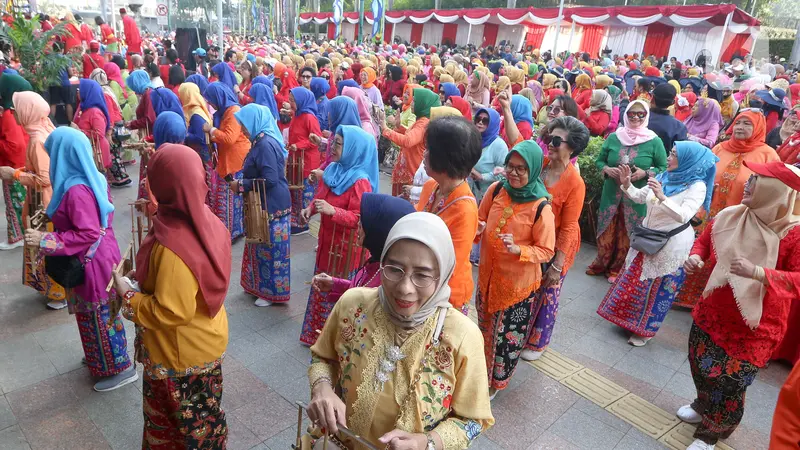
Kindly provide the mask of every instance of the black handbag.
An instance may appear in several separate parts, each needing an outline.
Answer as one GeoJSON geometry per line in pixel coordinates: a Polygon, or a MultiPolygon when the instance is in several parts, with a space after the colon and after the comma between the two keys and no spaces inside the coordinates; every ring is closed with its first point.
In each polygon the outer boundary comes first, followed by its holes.
{"type": "Polygon", "coordinates": [[[639,225],[634,225],[630,238],[630,247],[647,255],[653,255],[662,249],[666,244],[670,238],[687,229],[692,223],[688,222],[672,230],[668,231],[661,231],[655,230],[639,225]]]}
{"type": "Polygon", "coordinates": [[[65,256],[45,256],[45,271],[52,280],[67,289],[73,288],[84,284],[85,280],[85,265],[89,263],[93,258],[106,231],[101,230],[100,236],[97,240],[87,251],[83,259],[75,255],[65,256]]]}

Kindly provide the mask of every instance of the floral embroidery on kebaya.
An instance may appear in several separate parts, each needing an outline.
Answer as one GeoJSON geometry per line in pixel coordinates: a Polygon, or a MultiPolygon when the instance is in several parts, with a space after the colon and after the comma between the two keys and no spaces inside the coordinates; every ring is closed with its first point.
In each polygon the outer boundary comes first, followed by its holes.
{"type": "Polygon", "coordinates": [[[349,372],[354,368],[354,364],[350,360],[350,354],[360,357],[362,352],[367,346],[361,342],[365,337],[368,332],[366,325],[367,321],[367,316],[364,312],[363,305],[359,304],[356,308],[351,308],[342,320],[343,324],[340,332],[340,336],[344,342],[344,350],[340,357],[341,377],[339,377],[339,386],[345,394],[344,381],[352,381],[352,377],[349,372]]]}

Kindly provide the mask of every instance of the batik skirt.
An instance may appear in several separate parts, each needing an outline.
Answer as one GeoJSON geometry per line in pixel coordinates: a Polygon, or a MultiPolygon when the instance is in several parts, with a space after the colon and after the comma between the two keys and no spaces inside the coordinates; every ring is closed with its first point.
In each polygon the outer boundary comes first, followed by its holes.
{"type": "Polygon", "coordinates": [[[142,448],[156,450],[182,450],[186,449],[215,450],[226,448],[228,431],[225,414],[221,406],[223,387],[221,363],[201,374],[159,379],[148,379],[145,375],[142,386],[144,425],[143,429],[142,448]]]}
{"type": "MultiPolygon", "coordinates": [[[[23,284],[32,288],[52,301],[63,301],[67,298],[65,289],[50,278],[47,274],[45,268],[45,259],[32,253],[26,249],[23,253],[23,284]]],[[[53,232],[53,227],[52,223],[47,223],[47,231],[53,232]]]]}
{"type": "Polygon", "coordinates": [[[302,210],[309,207],[314,197],[316,189],[316,183],[312,183],[306,178],[303,182],[303,187],[302,191],[298,190],[292,190],[291,193],[292,204],[291,209],[291,234],[296,234],[304,232],[308,230],[308,224],[300,226],[299,218],[302,210]]]}
{"type": "MultiPolygon", "coordinates": [[[[301,343],[305,345],[312,346],[316,341],[320,332],[323,328],[336,300],[328,301],[328,293],[320,292],[312,288],[309,293],[307,308],[305,314],[300,339],[301,343]]],[[[358,268],[351,272],[347,278],[352,280],[358,271],[358,268]]],[[[319,274],[318,267],[315,266],[314,274],[319,274]]],[[[340,296],[331,296],[337,299],[340,296]]]]}
{"type": "Polygon", "coordinates": [[[109,184],[116,187],[124,186],[130,183],[130,179],[125,169],[123,160],[121,154],[122,147],[114,142],[110,142],[110,151],[112,162],[111,166],[106,173],[109,184]]]}
{"type": "Polygon", "coordinates": [[[206,173],[206,183],[209,189],[207,193],[205,203],[212,211],[216,211],[217,197],[216,193],[221,186],[227,188],[228,184],[216,171],[211,160],[203,162],[206,173]]]}
{"type": "Polygon", "coordinates": [[[686,275],[682,285],[679,290],[674,305],[686,308],[692,309],[703,296],[703,293],[710,277],[712,270],[711,265],[706,265],[697,272],[686,275]]]}
{"type": "Polygon", "coordinates": [[[684,271],[680,269],[674,273],[652,279],[640,280],[644,255],[640,252],[634,259],[629,267],[619,276],[598,307],[597,313],[607,320],[639,336],[646,337],[651,337],[655,336],[669,311],[684,278],[684,271]]]}
{"type": "Polygon", "coordinates": [[[541,352],[545,351],[550,342],[558,310],[560,292],[566,275],[562,275],[558,283],[546,288],[540,288],[537,294],[541,306],[536,316],[532,318],[533,326],[530,336],[525,347],[525,349],[541,352]]]}
{"type": "Polygon", "coordinates": [[[127,341],[124,327],[119,315],[115,318],[111,327],[107,326],[110,316],[108,303],[97,306],[96,310],[92,312],[75,312],[75,315],[84,352],[86,363],[91,375],[95,377],[106,377],[118,374],[129,368],[131,364],[127,351],[127,341]]]}
{"type": "Polygon", "coordinates": [[[696,412],[702,415],[702,421],[695,430],[694,437],[710,444],[715,444],[718,440],[727,438],[735,431],[744,414],[746,388],[755,380],[759,368],[750,362],[731,357],[721,347],[716,344],[708,334],[693,323],[689,337],[689,360],[692,376],[697,392],[697,397],[691,405],[696,412]]]}
{"type": "MultiPolygon", "coordinates": [[[[214,212],[226,226],[230,232],[232,241],[240,237],[244,234],[244,223],[243,198],[241,194],[232,191],[227,183],[224,179],[220,179],[220,181],[215,187],[214,212]]],[[[233,174],[234,179],[242,180],[244,172],[240,171],[233,174]]]]}
{"type": "Polygon", "coordinates": [[[7,240],[9,244],[13,244],[22,240],[24,236],[23,209],[25,201],[26,191],[25,187],[17,181],[3,181],[3,194],[6,206],[5,211],[8,224],[7,229],[7,240]]]}
{"type": "Polygon", "coordinates": [[[246,243],[242,260],[241,285],[245,291],[259,298],[275,303],[284,303],[290,300],[290,215],[288,210],[279,212],[271,217],[270,224],[271,244],[246,243]]]}
{"type": "Polygon", "coordinates": [[[479,327],[483,336],[485,357],[487,365],[489,387],[499,390],[506,388],[515,370],[521,353],[529,339],[532,331],[531,320],[538,313],[540,302],[536,292],[532,292],[529,297],[505,309],[492,313],[487,313],[488,306],[479,291],[476,296],[476,305],[479,327]]]}
{"type": "Polygon", "coordinates": [[[629,231],[634,223],[640,223],[641,220],[632,208],[622,203],[617,207],[615,213],[601,231],[598,226],[597,247],[597,256],[587,270],[587,274],[594,275],[601,275],[611,277],[616,276],[622,271],[628,252],[630,243],[629,238],[629,231]]]}

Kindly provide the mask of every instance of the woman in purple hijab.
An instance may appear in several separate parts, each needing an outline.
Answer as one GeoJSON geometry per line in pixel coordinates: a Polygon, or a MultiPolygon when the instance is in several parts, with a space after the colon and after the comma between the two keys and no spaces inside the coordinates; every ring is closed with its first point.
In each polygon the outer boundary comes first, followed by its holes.
{"type": "Polygon", "coordinates": [[[687,129],[688,139],[699,143],[711,149],[716,144],[719,132],[724,122],[721,113],[721,109],[719,104],[716,100],[707,98],[700,98],[693,107],[691,116],[684,121],[687,129]]]}

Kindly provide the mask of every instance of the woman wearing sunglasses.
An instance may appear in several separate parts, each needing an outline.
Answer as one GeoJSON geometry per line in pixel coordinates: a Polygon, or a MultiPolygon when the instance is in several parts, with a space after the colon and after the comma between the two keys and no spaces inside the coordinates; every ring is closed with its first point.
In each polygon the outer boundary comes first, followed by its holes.
{"type": "Polygon", "coordinates": [[[532,333],[532,318],[536,316],[541,303],[536,294],[540,286],[542,275],[541,265],[553,259],[556,240],[554,216],[549,201],[551,197],[540,177],[544,157],[541,149],[534,141],[524,141],[512,149],[505,159],[506,180],[492,185],[480,205],[478,213],[479,225],[476,239],[481,242],[480,267],[478,279],[479,290],[475,300],[479,324],[484,340],[485,357],[488,364],[490,397],[507,387],[516,367],[520,353],[532,333]]]}
{"type": "Polygon", "coordinates": [[[486,370],[479,331],[474,323],[451,306],[450,280],[456,265],[456,256],[448,228],[439,216],[417,211],[400,218],[391,229],[380,254],[379,287],[350,289],[337,301],[317,341],[311,348],[312,362],[308,372],[311,394],[308,412],[315,430],[311,434],[318,437],[320,427],[336,434],[342,425],[377,447],[389,449],[465,449],[494,423],[486,383],[486,370]]]}
{"type": "Polygon", "coordinates": [[[585,197],[585,184],[578,171],[571,161],[580,155],[589,142],[590,134],[585,125],[575,118],[569,117],[559,117],[549,123],[550,142],[548,146],[541,178],[548,192],[552,196],[551,205],[555,221],[555,256],[542,275],[541,285],[537,293],[537,301],[542,303],[538,313],[531,317],[530,322],[532,330],[520,357],[529,361],[538,360],[549,345],[557,314],[561,287],[580,247],[581,235],[579,221],[585,197]]]}
{"type": "Polygon", "coordinates": [[[649,113],[649,104],[641,100],[630,102],[624,117],[624,126],[613,133],[606,140],[596,161],[596,165],[601,171],[605,179],[600,200],[597,230],[598,255],[586,271],[587,275],[607,276],[610,283],[614,283],[618,274],[623,267],[629,248],[629,235],[634,225],[640,223],[646,212],[646,206],[638,204],[623,196],[620,189],[621,165],[629,166],[632,172],[631,181],[636,188],[643,188],[647,183],[647,179],[667,170],[667,155],[662,142],[654,132],[648,129],[649,113]]]}
{"type": "MultiPolygon", "coordinates": [[[[744,162],[763,163],[780,160],[777,152],[765,143],[766,129],[765,116],[758,110],[743,110],[734,120],[731,130],[731,138],[713,148],[713,153],[721,159],[717,164],[714,192],[708,209],[698,215],[704,221],[695,231],[702,232],[708,222],[726,207],[740,204],[744,195],[745,185],[752,172],[744,162]]],[[[711,273],[707,270],[701,270],[694,274],[687,275],[674,304],[691,309],[699,301],[711,273]]]]}
{"type": "Polygon", "coordinates": [[[488,187],[499,179],[494,169],[504,165],[506,156],[508,152],[508,146],[506,142],[500,135],[501,119],[499,114],[493,109],[478,109],[473,122],[481,134],[482,144],[481,157],[472,169],[467,181],[477,202],[481,201],[488,187]]]}

